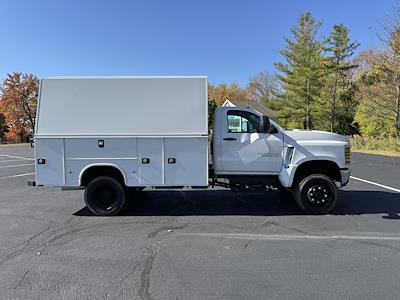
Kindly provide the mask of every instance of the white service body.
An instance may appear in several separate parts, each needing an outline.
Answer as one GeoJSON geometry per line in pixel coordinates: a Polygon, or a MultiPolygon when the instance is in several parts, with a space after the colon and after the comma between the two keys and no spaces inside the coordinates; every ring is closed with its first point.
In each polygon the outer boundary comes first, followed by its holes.
{"type": "Polygon", "coordinates": [[[76,78],[54,78],[41,80],[35,137],[36,184],[46,186],[75,187],[81,186],[81,179],[86,170],[94,166],[112,166],[122,172],[126,186],[208,186],[208,136],[207,77],[78,77],[76,78]]]}

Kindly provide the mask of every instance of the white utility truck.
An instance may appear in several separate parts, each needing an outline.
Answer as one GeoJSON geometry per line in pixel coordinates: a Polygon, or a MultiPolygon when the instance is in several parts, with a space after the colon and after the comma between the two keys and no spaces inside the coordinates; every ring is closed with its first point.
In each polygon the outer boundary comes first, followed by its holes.
{"type": "Polygon", "coordinates": [[[215,109],[212,139],[209,135],[208,117],[207,77],[61,77],[41,80],[35,135],[35,157],[36,181],[30,184],[40,186],[55,186],[68,189],[83,188],[86,205],[96,215],[114,215],[121,211],[128,197],[128,191],[142,191],[144,187],[161,188],[207,187],[222,186],[235,190],[260,188],[266,190],[275,189],[290,190],[300,208],[309,213],[316,214],[328,213],[336,204],[338,196],[337,187],[346,185],[350,176],[350,153],[349,142],[345,137],[332,133],[317,131],[285,130],[255,110],[245,107],[219,107],[215,109]]]}

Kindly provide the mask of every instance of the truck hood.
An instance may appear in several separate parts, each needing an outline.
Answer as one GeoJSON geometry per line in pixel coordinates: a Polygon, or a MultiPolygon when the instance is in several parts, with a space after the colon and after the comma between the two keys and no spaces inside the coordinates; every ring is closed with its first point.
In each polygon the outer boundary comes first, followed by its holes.
{"type": "Polygon", "coordinates": [[[334,133],[322,131],[308,130],[286,130],[285,129],[284,134],[289,137],[289,139],[286,139],[287,142],[290,143],[290,138],[295,141],[300,143],[309,142],[318,142],[318,141],[322,142],[322,143],[327,141],[330,142],[337,142],[348,143],[347,137],[334,133]]]}

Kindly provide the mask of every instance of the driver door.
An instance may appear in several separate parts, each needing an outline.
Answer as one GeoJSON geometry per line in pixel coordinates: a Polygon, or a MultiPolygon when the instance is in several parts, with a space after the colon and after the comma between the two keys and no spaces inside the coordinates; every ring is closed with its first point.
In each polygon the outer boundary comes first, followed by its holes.
{"type": "Polygon", "coordinates": [[[221,158],[222,168],[224,172],[236,172],[244,174],[271,174],[280,172],[282,165],[283,138],[281,132],[277,130],[271,133],[260,132],[260,125],[262,121],[262,116],[249,109],[244,110],[240,109],[231,109],[226,111],[226,120],[221,128],[221,158]]]}

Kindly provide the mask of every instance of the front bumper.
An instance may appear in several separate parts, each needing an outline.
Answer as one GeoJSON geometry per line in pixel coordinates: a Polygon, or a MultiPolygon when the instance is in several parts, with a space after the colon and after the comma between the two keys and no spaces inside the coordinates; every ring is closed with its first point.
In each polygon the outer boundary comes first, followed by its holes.
{"type": "Polygon", "coordinates": [[[350,169],[346,168],[345,169],[341,169],[340,171],[341,175],[341,187],[345,186],[349,182],[351,171],[350,169]]]}

